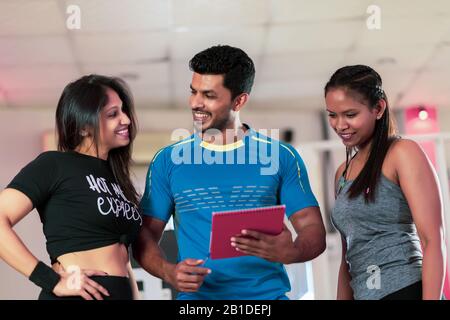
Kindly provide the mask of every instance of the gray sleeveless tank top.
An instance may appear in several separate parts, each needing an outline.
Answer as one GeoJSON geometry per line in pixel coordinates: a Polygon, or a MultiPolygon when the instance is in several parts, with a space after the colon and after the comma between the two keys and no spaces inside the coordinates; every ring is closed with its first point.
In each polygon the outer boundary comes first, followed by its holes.
{"type": "Polygon", "coordinates": [[[342,190],[338,194],[331,216],[332,223],[339,230],[347,245],[346,259],[351,277],[350,287],[352,287],[355,299],[378,299],[421,280],[422,262],[422,254],[420,242],[412,217],[410,209],[400,187],[388,179],[382,174],[379,181],[375,195],[375,202],[366,203],[362,194],[351,200],[346,194],[353,180],[346,181],[341,177],[338,185],[343,184],[342,190]]]}

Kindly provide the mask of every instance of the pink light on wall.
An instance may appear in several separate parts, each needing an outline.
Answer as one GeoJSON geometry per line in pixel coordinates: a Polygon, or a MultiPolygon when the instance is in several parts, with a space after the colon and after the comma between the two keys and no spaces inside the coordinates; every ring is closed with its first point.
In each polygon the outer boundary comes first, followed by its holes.
{"type": "MultiPolygon", "coordinates": [[[[436,133],[440,131],[438,126],[436,108],[429,106],[416,106],[405,109],[405,119],[406,117],[405,128],[406,134],[410,135],[436,133]]],[[[432,141],[423,141],[419,143],[436,168],[436,158],[435,143],[432,141]]]]}
{"type": "MultiPolygon", "coordinates": [[[[414,135],[436,133],[440,132],[438,124],[436,109],[431,106],[413,106],[405,109],[405,133],[408,135],[414,135]]],[[[429,158],[436,170],[436,147],[434,141],[421,141],[419,143],[429,158]]],[[[450,297],[450,290],[449,265],[447,260],[447,270],[444,285],[444,294],[447,298],[450,297]]]]}

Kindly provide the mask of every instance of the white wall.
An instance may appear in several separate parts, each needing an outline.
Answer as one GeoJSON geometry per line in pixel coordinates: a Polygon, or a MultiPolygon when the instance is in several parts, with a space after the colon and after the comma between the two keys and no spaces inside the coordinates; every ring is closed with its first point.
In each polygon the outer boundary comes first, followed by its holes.
{"type": "MultiPolygon", "coordinates": [[[[439,127],[441,132],[450,132],[450,110],[439,109],[438,112],[438,120],[439,127]]],[[[447,162],[447,169],[450,173],[450,142],[447,142],[445,146],[445,150],[447,162]]]]}
{"type": "MultiPolygon", "coordinates": [[[[0,176],[0,185],[3,189],[19,170],[28,162],[36,157],[39,153],[41,149],[41,134],[45,129],[52,128],[53,124],[53,117],[50,113],[44,112],[14,112],[0,111],[0,118],[2,123],[0,131],[0,161],[1,165],[0,176]]],[[[16,272],[2,261],[0,261],[0,299],[35,299],[39,291],[37,287],[33,285],[23,276],[16,272]]],[[[45,241],[37,212],[35,210],[17,225],[15,229],[29,249],[40,259],[48,262],[48,258],[45,249],[45,241]]]]}

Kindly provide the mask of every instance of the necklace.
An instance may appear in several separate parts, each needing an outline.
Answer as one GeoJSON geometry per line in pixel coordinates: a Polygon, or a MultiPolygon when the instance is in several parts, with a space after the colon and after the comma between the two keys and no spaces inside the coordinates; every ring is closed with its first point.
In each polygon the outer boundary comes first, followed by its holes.
{"type": "Polygon", "coordinates": [[[348,160],[349,153],[347,151],[347,156],[346,165],[342,175],[342,179],[339,179],[339,183],[338,188],[337,195],[339,195],[345,185],[347,181],[346,175],[349,168],[351,162],[358,153],[357,151],[353,156],[352,156],[350,160],[348,160]]]}

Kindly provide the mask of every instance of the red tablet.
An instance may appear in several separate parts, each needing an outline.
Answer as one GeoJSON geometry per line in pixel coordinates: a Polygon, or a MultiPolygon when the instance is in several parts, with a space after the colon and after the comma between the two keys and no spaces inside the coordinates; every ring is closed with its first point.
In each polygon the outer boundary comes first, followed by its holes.
{"type": "Polygon", "coordinates": [[[217,259],[244,256],[245,254],[236,250],[231,244],[230,238],[239,234],[243,229],[252,230],[273,235],[281,234],[283,227],[283,223],[285,212],[285,205],[277,205],[279,206],[262,207],[240,210],[213,212],[210,245],[210,259],[217,259]]]}

